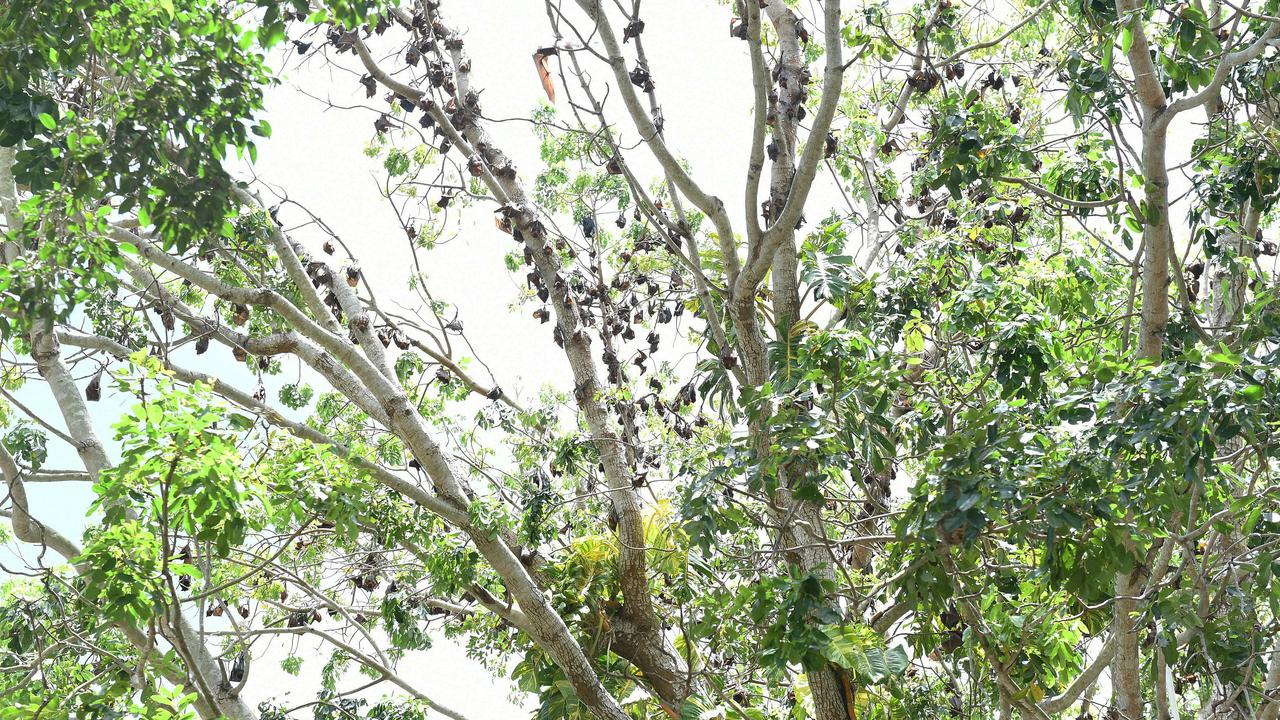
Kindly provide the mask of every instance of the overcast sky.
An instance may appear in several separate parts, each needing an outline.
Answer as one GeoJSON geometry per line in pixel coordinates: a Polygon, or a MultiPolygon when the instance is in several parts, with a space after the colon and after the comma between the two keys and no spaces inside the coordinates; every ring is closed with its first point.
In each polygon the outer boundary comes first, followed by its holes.
{"type": "MultiPolygon", "coordinates": [[[[331,110],[295,91],[292,86],[342,106],[366,104],[383,110],[382,93],[366,101],[356,74],[329,70],[318,60],[289,73],[286,85],[270,95],[268,113],[275,137],[261,148],[257,170],[323,217],[354,249],[374,285],[389,295],[404,287],[409,258],[402,230],[376,188],[383,169],[362,154],[378,115],[372,110],[331,110]]],[[[749,80],[745,44],[728,38],[729,8],[712,3],[662,0],[647,3],[645,40],[667,120],[668,136],[710,188],[718,188],[732,207],[739,207],[749,118],[749,80]]],[[[508,309],[525,279],[504,272],[501,258],[515,247],[510,238],[493,226],[493,207],[485,204],[465,212],[456,238],[448,245],[425,256],[432,293],[457,305],[478,355],[492,367],[502,387],[525,395],[547,381],[563,382],[569,378],[568,367],[545,326],[528,320],[529,307],[512,316],[508,309]]],[[[473,59],[473,85],[482,92],[482,106],[497,144],[515,159],[523,180],[530,183],[538,170],[538,144],[525,117],[545,99],[532,60],[533,50],[554,42],[541,3],[489,0],[445,3],[448,22],[466,30],[467,47],[473,59]]],[[[642,147],[627,155],[645,171],[655,168],[642,147]]],[[[404,63],[391,57],[384,65],[398,70],[404,63]]],[[[356,65],[349,54],[341,59],[348,68],[356,65]]],[[[563,109],[564,88],[557,95],[563,109]]]]}

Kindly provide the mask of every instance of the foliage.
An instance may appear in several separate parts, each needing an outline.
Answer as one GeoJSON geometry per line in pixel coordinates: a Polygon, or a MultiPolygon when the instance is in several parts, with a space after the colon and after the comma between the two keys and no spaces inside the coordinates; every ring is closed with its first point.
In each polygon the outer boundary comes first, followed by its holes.
{"type": "Polygon", "coordinates": [[[465,48],[441,3],[14,0],[0,9],[0,186],[5,233],[0,275],[2,504],[27,567],[0,588],[0,718],[417,720],[441,711],[411,663],[446,636],[528,700],[537,718],[821,720],[957,717],[1275,717],[1280,627],[1280,495],[1270,442],[1280,421],[1280,317],[1275,306],[1275,203],[1280,191],[1275,9],[1074,0],[1064,3],[724,4],[753,89],[751,138],[724,137],[724,165],[745,168],[745,188],[714,188],[678,153],[680,113],[663,111],[664,76],[637,6],[547,3],[554,42],[534,56],[545,102],[526,114],[537,166],[516,169],[465,48]],[[235,179],[272,132],[263,110],[280,65],[324,66],[322,96],[372,115],[367,154],[404,238],[352,240],[273,186],[235,179]],[[497,254],[519,289],[502,299],[547,336],[519,384],[479,357],[476,327],[432,288],[455,235],[484,231],[507,243],[497,254]],[[82,538],[65,537],[40,520],[42,483],[87,482],[94,496],[82,538]],[[316,693],[293,709],[248,679],[265,660],[316,693]],[[1103,658],[1110,694],[1086,695],[1103,658]],[[282,657],[265,648],[273,635],[296,641],[282,657]],[[382,683],[399,689],[381,700],[361,691],[382,683]]]}

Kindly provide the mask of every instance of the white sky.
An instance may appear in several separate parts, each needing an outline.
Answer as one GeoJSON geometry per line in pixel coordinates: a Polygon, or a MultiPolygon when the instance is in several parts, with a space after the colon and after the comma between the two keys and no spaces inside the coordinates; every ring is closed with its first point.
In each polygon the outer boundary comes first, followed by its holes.
{"type": "MultiPolygon", "coordinates": [[[[284,86],[270,96],[268,114],[275,137],[260,148],[258,171],[324,218],[354,250],[369,277],[385,296],[404,286],[410,259],[398,221],[376,191],[383,168],[362,154],[377,114],[370,110],[330,110],[284,86]]],[[[749,118],[749,73],[744,43],[728,38],[729,9],[714,4],[661,1],[647,3],[645,40],[667,119],[668,136],[708,187],[717,188],[731,208],[739,208],[745,161],[726,163],[725,158],[745,159],[749,118]]],[[[478,205],[464,215],[460,233],[451,244],[427,255],[429,284],[436,297],[456,303],[476,352],[491,366],[504,389],[527,395],[548,380],[564,383],[569,377],[567,364],[551,340],[550,325],[541,326],[527,317],[532,307],[508,311],[525,279],[504,272],[501,258],[516,246],[493,226],[493,207],[478,205]]],[[[467,30],[467,46],[473,60],[473,86],[481,90],[484,114],[493,119],[522,118],[545,99],[532,62],[532,51],[553,41],[541,3],[478,0],[445,5],[450,23],[467,30]]],[[[288,80],[314,95],[330,92],[334,105],[368,104],[382,110],[382,92],[367,101],[357,75],[326,71],[317,59],[288,80]]],[[[538,145],[529,123],[518,120],[488,124],[497,144],[515,159],[523,180],[531,183],[539,168],[538,145]]],[[[628,160],[639,160],[642,173],[655,167],[642,148],[629,153],[628,160]]],[[[345,67],[355,67],[356,61],[349,55],[341,57],[345,67]]],[[[300,217],[281,212],[287,227],[300,217]]],[[[404,64],[391,58],[383,65],[397,69],[404,64]]],[[[564,87],[556,89],[563,110],[564,87]]],[[[317,251],[319,239],[309,245],[317,251]]]]}

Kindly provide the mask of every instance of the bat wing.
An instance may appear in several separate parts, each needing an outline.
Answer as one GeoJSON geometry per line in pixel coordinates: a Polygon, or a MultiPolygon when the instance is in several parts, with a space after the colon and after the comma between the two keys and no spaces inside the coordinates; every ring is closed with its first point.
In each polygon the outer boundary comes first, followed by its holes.
{"type": "Polygon", "coordinates": [[[544,90],[550,102],[555,104],[555,91],[551,76],[546,64],[547,60],[547,55],[539,52],[534,54],[533,59],[541,81],[544,90]]]}

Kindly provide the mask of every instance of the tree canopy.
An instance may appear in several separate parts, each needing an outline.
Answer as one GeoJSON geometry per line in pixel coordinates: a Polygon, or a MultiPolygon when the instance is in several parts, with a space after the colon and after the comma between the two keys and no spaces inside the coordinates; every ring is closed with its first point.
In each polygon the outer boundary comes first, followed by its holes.
{"type": "Polygon", "coordinates": [[[549,719],[1280,718],[1280,475],[1269,466],[1280,409],[1280,324],[1276,291],[1280,5],[1248,2],[725,0],[716,6],[736,50],[717,57],[750,83],[749,129],[716,145],[735,182],[711,184],[670,136],[664,94],[701,70],[666,77],[646,53],[665,42],[644,21],[682,12],[683,3],[545,0],[545,42],[511,68],[547,98],[520,118],[539,159],[518,168],[472,72],[474,39],[503,36],[503,19],[459,28],[447,0],[9,0],[0,9],[0,465],[9,535],[0,600],[0,719],[236,720],[477,718],[467,707],[442,705],[412,659],[438,637],[451,637],[549,719]],[[260,146],[279,143],[264,109],[286,63],[326,70],[314,101],[367,119],[367,135],[349,139],[380,162],[383,197],[403,237],[345,239],[280,183],[251,173],[260,146]],[[457,232],[510,250],[486,272],[517,278],[519,317],[551,341],[529,361],[556,365],[531,392],[489,371],[466,338],[504,331],[466,322],[424,269],[457,232]],[[82,538],[57,531],[28,499],[45,483],[93,488],[82,538]],[[249,682],[265,661],[315,680],[316,698],[292,706],[249,682]],[[392,242],[415,258],[391,289],[367,277],[392,242]],[[316,651],[266,660],[262,647],[274,636],[300,636],[316,651]]]}

